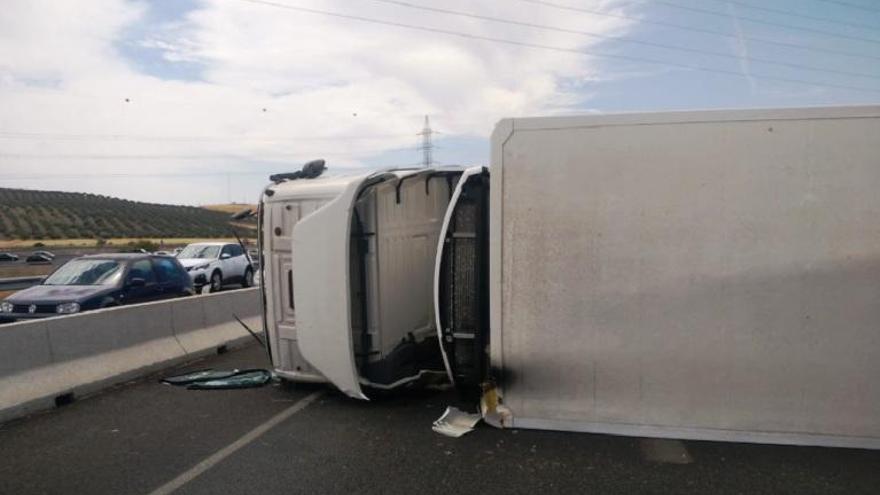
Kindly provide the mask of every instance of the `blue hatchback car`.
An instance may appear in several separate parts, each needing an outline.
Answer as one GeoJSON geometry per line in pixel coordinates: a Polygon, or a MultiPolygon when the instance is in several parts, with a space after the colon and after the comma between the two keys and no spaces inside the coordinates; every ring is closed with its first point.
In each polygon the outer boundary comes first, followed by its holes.
{"type": "Polygon", "coordinates": [[[75,313],[102,308],[194,295],[191,279],[175,257],[144,254],[101,254],[81,257],[69,261],[50,274],[41,284],[15,293],[0,302],[0,317],[7,319],[39,318],[75,313]]]}

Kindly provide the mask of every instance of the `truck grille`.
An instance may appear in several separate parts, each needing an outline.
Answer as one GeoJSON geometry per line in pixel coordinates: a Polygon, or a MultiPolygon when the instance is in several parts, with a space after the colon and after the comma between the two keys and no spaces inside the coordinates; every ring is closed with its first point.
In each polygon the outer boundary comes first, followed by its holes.
{"type": "Polygon", "coordinates": [[[475,391],[486,377],[487,360],[486,351],[489,339],[488,310],[488,187],[483,176],[469,179],[455,208],[447,234],[441,267],[442,289],[441,323],[443,327],[444,339],[443,345],[448,357],[457,385],[475,391]]]}

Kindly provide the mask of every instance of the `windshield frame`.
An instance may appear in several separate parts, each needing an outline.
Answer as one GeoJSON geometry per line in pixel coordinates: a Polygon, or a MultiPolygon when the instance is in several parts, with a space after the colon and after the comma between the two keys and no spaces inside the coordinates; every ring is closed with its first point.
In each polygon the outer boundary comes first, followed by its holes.
{"type": "Polygon", "coordinates": [[[219,258],[223,246],[211,244],[192,244],[185,247],[181,252],[176,255],[177,258],[182,259],[214,259],[219,258]],[[208,250],[217,250],[211,255],[205,255],[208,250]]]}

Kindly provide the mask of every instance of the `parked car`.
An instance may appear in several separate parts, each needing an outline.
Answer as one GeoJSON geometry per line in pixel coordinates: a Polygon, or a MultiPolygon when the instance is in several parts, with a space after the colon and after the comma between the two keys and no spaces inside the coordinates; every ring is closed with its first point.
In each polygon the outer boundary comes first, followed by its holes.
{"type": "Polygon", "coordinates": [[[254,271],[240,245],[235,243],[210,242],[190,244],[178,254],[177,258],[188,272],[197,291],[201,291],[207,285],[212,293],[218,291],[226,284],[238,283],[245,287],[253,286],[254,271]]]}
{"type": "Polygon", "coordinates": [[[192,283],[185,270],[176,258],[136,254],[102,254],[85,256],[68,261],[52,273],[40,284],[15,293],[0,302],[0,317],[16,319],[38,318],[75,313],[102,308],[187,296],[194,293],[192,283]]]}
{"type": "Polygon", "coordinates": [[[13,253],[3,252],[4,253],[0,253],[0,262],[11,262],[16,261],[20,258],[19,257],[13,253]]]}
{"type": "Polygon", "coordinates": [[[44,253],[38,252],[34,252],[26,258],[25,262],[32,264],[51,264],[54,258],[44,253]]]}

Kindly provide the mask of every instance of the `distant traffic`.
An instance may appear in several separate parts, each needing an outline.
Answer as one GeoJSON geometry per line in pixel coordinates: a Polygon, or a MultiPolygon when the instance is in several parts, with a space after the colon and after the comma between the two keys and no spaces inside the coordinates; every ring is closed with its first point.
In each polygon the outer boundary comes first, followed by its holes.
{"type": "Polygon", "coordinates": [[[0,321],[5,322],[71,314],[97,309],[188,296],[201,293],[216,292],[231,286],[250,287],[255,284],[255,266],[242,244],[224,242],[199,242],[180,248],[150,252],[139,248],[132,253],[99,253],[73,257],[65,255],[62,263],[54,253],[43,250],[37,250],[26,254],[6,252],[0,253],[0,266],[21,265],[58,265],[43,280],[32,286],[13,293],[0,302],[0,321]]]}

